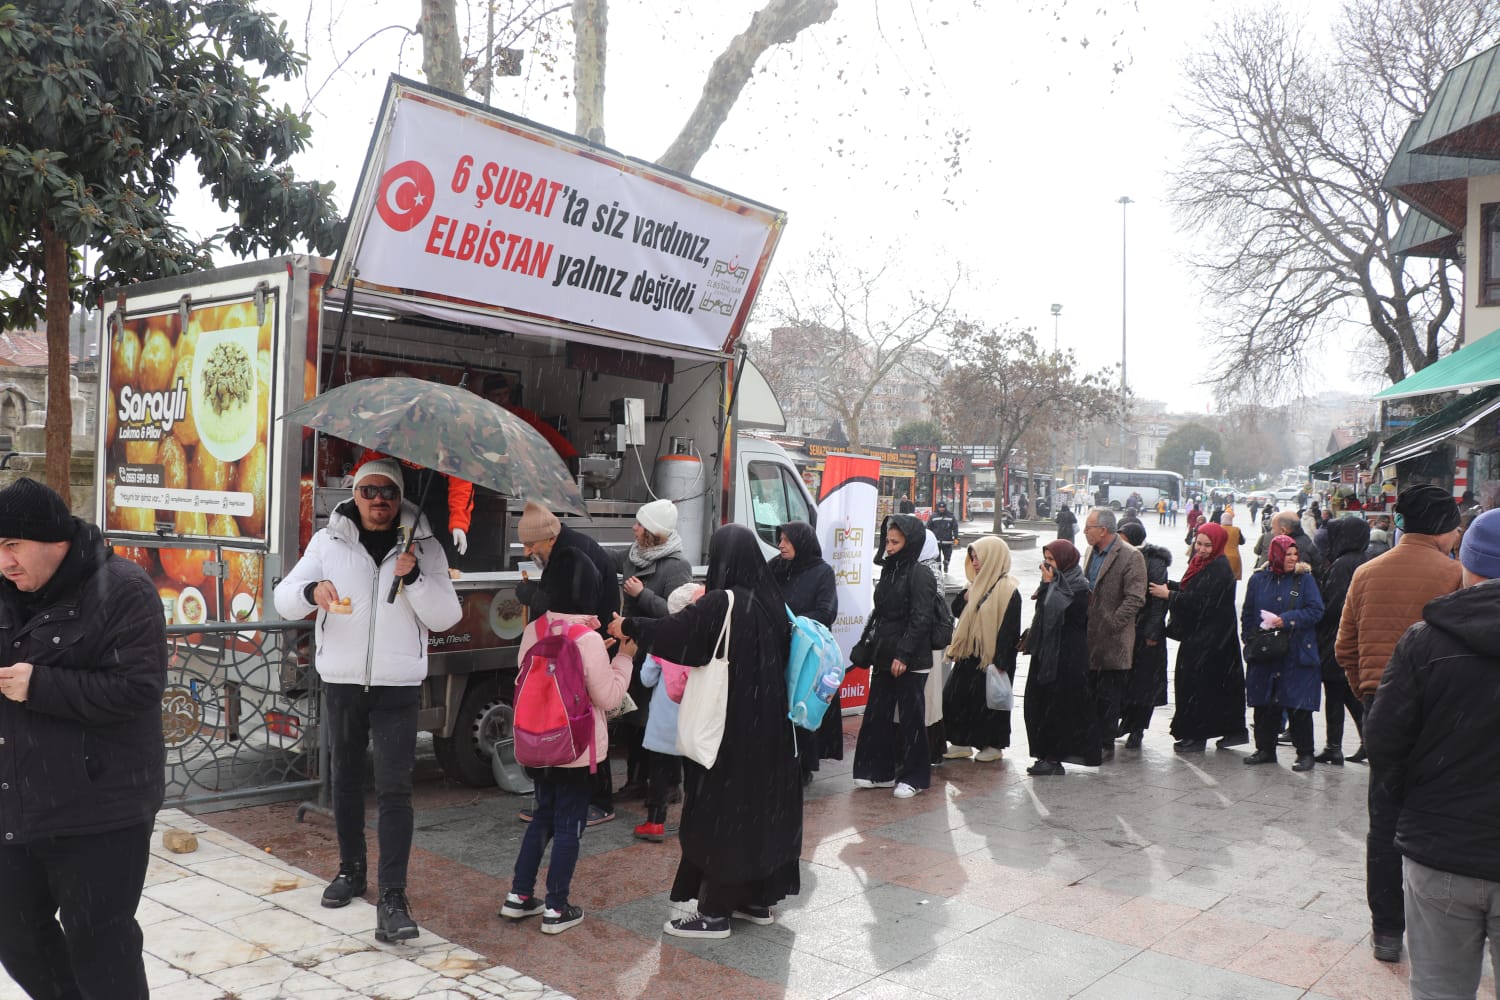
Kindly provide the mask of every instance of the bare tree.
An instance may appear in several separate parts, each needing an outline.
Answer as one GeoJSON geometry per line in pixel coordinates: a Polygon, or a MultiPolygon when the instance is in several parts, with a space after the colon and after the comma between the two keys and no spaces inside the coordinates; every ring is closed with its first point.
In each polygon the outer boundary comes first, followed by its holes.
{"type": "Polygon", "coordinates": [[[765,307],[779,325],[768,346],[762,338],[758,351],[766,363],[761,365],[778,397],[785,400],[816,399],[839,421],[852,447],[865,443],[873,408],[888,403],[901,408],[890,426],[921,418],[927,398],[941,377],[941,351],[953,320],[951,302],[960,274],[934,298],[892,288],[900,269],[889,261],[872,271],[847,263],[847,256],[825,247],[803,267],[783,269],[774,302],[765,307]],[[787,274],[799,275],[795,285],[787,274]]]}
{"type": "MultiPolygon", "coordinates": [[[[997,461],[1004,461],[1019,444],[1027,440],[1031,453],[1041,454],[1041,432],[1062,427],[1076,427],[1091,419],[1116,420],[1121,404],[1116,370],[1082,373],[1072,352],[1045,352],[1040,350],[1031,331],[1006,325],[994,329],[967,322],[956,325],[952,343],[953,367],[942,377],[938,399],[944,424],[953,440],[972,442],[990,441],[996,446],[997,461]]],[[[997,503],[993,531],[1001,532],[1003,504],[997,503]]]]}
{"type": "Polygon", "coordinates": [[[1390,251],[1398,220],[1391,197],[1379,185],[1410,119],[1426,107],[1444,71],[1492,42],[1500,30],[1500,8],[1486,0],[1347,0],[1334,26],[1335,51],[1317,49],[1295,16],[1279,8],[1238,14],[1218,26],[1187,61],[1188,96],[1175,112],[1190,141],[1184,164],[1174,175],[1174,194],[1181,227],[1206,236],[1194,262],[1210,297],[1221,308],[1220,365],[1209,380],[1224,394],[1283,395],[1299,387],[1301,372],[1327,334],[1351,322],[1371,332],[1383,351],[1383,374],[1394,382],[1436,360],[1456,324],[1455,273],[1446,262],[1396,259],[1390,251]]]}

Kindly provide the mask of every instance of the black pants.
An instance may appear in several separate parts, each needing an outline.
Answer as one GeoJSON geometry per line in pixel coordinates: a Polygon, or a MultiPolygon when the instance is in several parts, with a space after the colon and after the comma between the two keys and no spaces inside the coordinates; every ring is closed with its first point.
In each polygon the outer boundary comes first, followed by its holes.
{"type": "Polygon", "coordinates": [[[1356,728],[1362,739],[1363,706],[1350,687],[1346,678],[1341,676],[1336,681],[1324,680],[1325,706],[1326,748],[1341,750],[1345,727],[1345,709],[1352,718],[1356,728]]]}
{"type": "Polygon", "coordinates": [[[420,691],[419,686],[372,686],[367,690],[358,684],[324,684],[330,734],[334,814],[342,863],[364,863],[366,859],[364,779],[367,747],[373,738],[375,784],[378,807],[377,830],[379,853],[378,883],[380,888],[406,888],[408,861],[413,833],[412,782],[420,691]]]}
{"type": "Polygon", "coordinates": [[[665,823],[670,792],[681,784],[682,778],[681,756],[642,749],[649,756],[646,803],[648,823],[665,823]]]}
{"type": "Polygon", "coordinates": [[[852,777],[876,781],[899,781],[920,790],[930,787],[931,764],[925,720],[925,690],[927,671],[917,672],[909,669],[894,678],[888,671],[872,672],[869,687],[869,696],[856,745],[852,777]]]}
{"type": "Polygon", "coordinates": [[[1130,678],[1130,672],[1125,670],[1090,670],[1089,675],[1090,693],[1095,709],[1102,746],[1109,749],[1118,735],[1124,692],[1130,678]]]}
{"type": "Polygon", "coordinates": [[[948,570],[950,563],[954,547],[954,542],[950,541],[938,541],[938,547],[942,566],[945,572],[948,570]]]}
{"type": "Polygon", "coordinates": [[[149,992],[142,954],[142,932],[135,918],[147,870],[152,823],[96,834],[46,839],[0,849],[0,962],[13,980],[32,997],[62,1000],[148,1000],[149,992]]]}
{"type": "MultiPolygon", "coordinates": [[[[1401,790],[1392,786],[1389,775],[1383,773],[1371,760],[1368,790],[1367,877],[1367,900],[1372,920],[1372,930],[1379,933],[1402,934],[1405,929],[1402,856],[1394,843],[1397,821],[1400,810],[1401,790]]],[[[1367,713],[1373,701],[1373,695],[1363,699],[1363,709],[1367,713]]]]}
{"type": "Polygon", "coordinates": [[[1284,709],[1281,705],[1253,707],[1254,740],[1257,749],[1275,754],[1284,711],[1288,719],[1288,727],[1296,754],[1302,756],[1313,754],[1314,738],[1311,710],[1302,709],[1284,709]]]}

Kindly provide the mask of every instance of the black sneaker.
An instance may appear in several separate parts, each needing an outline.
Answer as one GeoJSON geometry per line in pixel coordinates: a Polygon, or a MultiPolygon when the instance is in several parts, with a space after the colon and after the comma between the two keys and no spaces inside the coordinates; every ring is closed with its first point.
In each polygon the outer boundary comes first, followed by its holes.
{"type": "Polygon", "coordinates": [[[761,926],[768,926],[774,924],[774,917],[769,906],[755,906],[747,905],[737,908],[733,913],[733,917],[761,926]]]}
{"type": "Polygon", "coordinates": [[[535,895],[522,897],[514,893],[508,893],[498,915],[503,918],[518,920],[541,914],[544,908],[544,901],[535,895]]]}
{"type": "Polygon", "coordinates": [[[374,933],[377,941],[386,942],[407,940],[415,938],[419,935],[418,927],[410,915],[409,905],[403,888],[382,889],[377,910],[377,927],[374,933]]]}
{"type": "Polygon", "coordinates": [[[560,934],[581,922],[584,918],[584,911],[576,905],[567,905],[560,912],[549,907],[545,909],[541,929],[543,933],[552,934],[560,934]]]}
{"type": "Polygon", "coordinates": [[[686,938],[717,939],[727,939],[731,933],[730,920],[726,917],[712,917],[696,913],[689,917],[677,918],[667,921],[663,929],[668,935],[686,938]]]}
{"type": "Polygon", "coordinates": [[[1124,747],[1129,750],[1137,750],[1142,748],[1143,740],[1143,734],[1138,731],[1129,733],[1124,747]]]}
{"type": "Polygon", "coordinates": [[[327,908],[340,908],[349,904],[353,898],[363,896],[367,890],[367,866],[365,862],[340,863],[339,872],[323,891],[321,905],[327,908]]]}

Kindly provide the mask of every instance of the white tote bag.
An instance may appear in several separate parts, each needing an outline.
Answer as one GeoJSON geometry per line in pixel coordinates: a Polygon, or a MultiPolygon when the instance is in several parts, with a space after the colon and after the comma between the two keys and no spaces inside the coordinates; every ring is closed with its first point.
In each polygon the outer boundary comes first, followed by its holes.
{"type": "Polygon", "coordinates": [[[733,591],[726,591],[728,602],[723,624],[710,660],[705,666],[690,670],[678,711],[677,752],[709,769],[714,765],[723,736],[727,709],[729,678],[728,654],[734,598],[733,591]]]}

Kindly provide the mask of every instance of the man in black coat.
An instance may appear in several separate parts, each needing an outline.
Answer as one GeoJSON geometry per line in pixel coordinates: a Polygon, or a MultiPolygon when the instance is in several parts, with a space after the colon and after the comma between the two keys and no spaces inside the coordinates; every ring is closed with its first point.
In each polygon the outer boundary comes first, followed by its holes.
{"type": "Polygon", "coordinates": [[[1494,779],[1500,767],[1500,747],[1492,737],[1500,727],[1500,701],[1495,695],[1500,669],[1500,619],[1494,612],[1500,596],[1500,511],[1488,511],[1476,519],[1465,534],[1461,549],[1464,589],[1432,599],[1423,609],[1422,621],[1411,627],[1397,644],[1366,717],[1364,735],[1371,762],[1386,775],[1398,813],[1395,843],[1404,860],[1404,904],[1413,996],[1471,996],[1478,991],[1485,940],[1500,919],[1500,786],[1494,779]]]}
{"type": "Polygon", "coordinates": [[[954,546],[959,532],[959,523],[949,510],[945,501],[939,501],[934,512],[927,523],[927,529],[937,542],[942,566],[945,573],[948,571],[954,546]]]}
{"type": "Polygon", "coordinates": [[[165,754],[161,718],[168,655],[161,601],[148,575],[138,566],[107,551],[98,528],[73,517],[60,496],[46,486],[23,478],[0,492],[0,629],[7,640],[0,656],[0,899],[0,964],[30,996],[145,999],[150,995],[142,955],[142,933],[135,917],[145,879],[154,817],[164,798],[165,754]]]}

